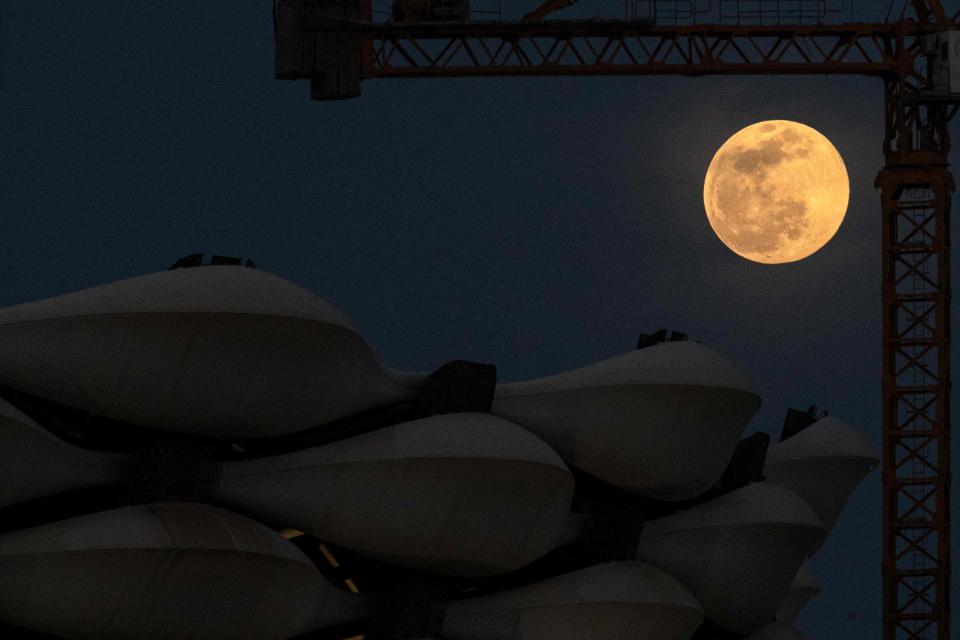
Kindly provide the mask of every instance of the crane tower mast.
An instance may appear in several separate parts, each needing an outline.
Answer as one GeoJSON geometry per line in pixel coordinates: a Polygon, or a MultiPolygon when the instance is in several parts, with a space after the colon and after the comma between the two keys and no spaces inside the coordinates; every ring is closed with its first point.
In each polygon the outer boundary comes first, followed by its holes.
{"type": "Polygon", "coordinates": [[[518,21],[472,21],[468,0],[395,0],[391,21],[374,22],[370,0],[274,0],[277,78],[310,80],[313,100],[358,97],[363,81],[381,78],[563,75],[721,75],[800,74],[867,75],[883,80],[885,96],[884,165],[875,182],[881,193],[882,254],[883,542],[883,640],[948,640],[950,613],[950,209],[954,183],[948,164],[950,122],[960,106],[960,14],[948,16],[939,0],[902,0],[903,12],[889,22],[829,24],[822,1],[719,0],[720,18],[712,23],[697,23],[697,2],[633,1],[649,10],[617,20],[543,20],[549,13],[571,5],[573,1],[547,1],[518,21]],[[785,18],[776,8],[788,5],[796,9],[785,18]]]}

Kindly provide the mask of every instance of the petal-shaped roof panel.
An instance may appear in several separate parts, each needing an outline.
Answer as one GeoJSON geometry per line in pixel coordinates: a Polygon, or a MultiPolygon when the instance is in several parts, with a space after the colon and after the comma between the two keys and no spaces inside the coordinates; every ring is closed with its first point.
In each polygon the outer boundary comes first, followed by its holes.
{"type": "Polygon", "coordinates": [[[803,430],[784,441],[771,446],[766,459],[767,464],[778,464],[795,460],[827,457],[832,458],[846,457],[853,458],[864,458],[878,461],[876,452],[864,434],[852,426],[832,416],[826,416],[803,430]]]}
{"type": "Polygon", "coordinates": [[[826,535],[820,521],[802,499],[785,489],[761,482],[752,484],[685,511],[645,524],[638,546],[637,558],[665,570],[686,585],[702,605],[707,618],[723,628],[735,633],[744,634],[755,632],[773,619],[799,568],[826,535]]]}
{"type": "Polygon", "coordinates": [[[264,467],[274,472],[283,469],[338,464],[418,459],[450,459],[514,461],[553,467],[567,472],[567,466],[551,447],[530,432],[504,419],[486,413],[455,413],[433,416],[387,427],[322,446],[279,455],[228,464],[230,473],[242,473],[240,469],[264,467]]]}
{"type": "Polygon", "coordinates": [[[0,536],[0,570],[6,578],[0,584],[0,620],[24,628],[69,638],[205,639],[214,637],[283,639],[362,616],[366,605],[363,600],[329,585],[300,551],[276,533],[240,515],[205,505],[169,503],[122,508],[57,522],[0,536]]]}
{"type": "Polygon", "coordinates": [[[66,443],[44,429],[14,406],[0,398],[0,508],[60,493],[102,486],[117,482],[121,479],[124,456],[87,450],[66,443]]]}
{"type": "Polygon", "coordinates": [[[383,373],[373,353],[346,318],[330,304],[302,288],[273,275],[243,267],[212,266],[151,274],[0,310],[0,385],[91,413],[155,429],[219,437],[262,437],[299,431],[415,396],[417,392],[383,373]]]}
{"type": "Polygon", "coordinates": [[[306,289],[268,272],[237,266],[209,266],[200,268],[180,269],[147,274],[41,300],[0,309],[0,325],[74,317],[158,313],[203,313],[259,315],[294,318],[330,324],[356,332],[350,320],[332,305],[306,289]]]}
{"type": "Polygon", "coordinates": [[[644,537],[691,530],[749,525],[778,524],[804,526],[822,529],[822,522],[808,504],[793,492],[769,482],[755,482],[689,509],[646,523],[643,531],[644,537]]]}
{"type": "Polygon", "coordinates": [[[777,621],[786,625],[792,625],[799,613],[806,604],[821,592],[820,581],[810,570],[806,562],[798,572],[784,600],[777,611],[776,616],[777,621]]]}
{"type": "Polygon", "coordinates": [[[159,503],[124,507],[54,522],[0,536],[0,556],[55,552],[109,551],[123,549],[206,549],[271,555],[308,565],[310,561],[301,551],[270,529],[255,521],[222,508],[195,503],[159,503]]]}
{"type": "Polygon", "coordinates": [[[863,478],[880,464],[865,436],[853,427],[829,415],[789,438],[771,447],[768,452],[763,473],[769,481],[786,487],[802,497],[817,512],[828,531],[832,529],[844,505],[863,478]]]}
{"type": "Polygon", "coordinates": [[[694,342],[676,342],[656,345],[548,378],[498,385],[492,411],[531,430],[553,447],[570,464],[633,493],[661,500],[682,500],[694,497],[709,489],[721,476],[745,427],[760,406],[760,400],[745,376],[715,351],[694,342]]]}
{"type": "Polygon", "coordinates": [[[699,605],[686,588],[664,572],[639,562],[612,562],[598,565],[531,584],[481,597],[453,601],[448,604],[442,632],[444,637],[453,640],[476,638],[491,640],[634,640],[638,638],[656,638],[660,640],[687,640],[701,623],[703,615],[699,605]]]}
{"type": "Polygon", "coordinates": [[[611,386],[668,385],[698,386],[734,389],[757,395],[755,388],[745,375],[715,350],[693,341],[663,343],[633,351],[583,367],[543,378],[497,385],[497,398],[505,398],[611,386]]]}
{"type": "Polygon", "coordinates": [[[518,426],[491,415],[463,413],[438,416],[393,426],[328,445],[276,456],[226,463],[219,485],[219,499],[224,504],[272,522],[281,522],[352,550],[410,569],[460,576],[488,576],[520,568],[553,550],[563,535],[573,496],[573,477],[551,447],[518,426]]]}

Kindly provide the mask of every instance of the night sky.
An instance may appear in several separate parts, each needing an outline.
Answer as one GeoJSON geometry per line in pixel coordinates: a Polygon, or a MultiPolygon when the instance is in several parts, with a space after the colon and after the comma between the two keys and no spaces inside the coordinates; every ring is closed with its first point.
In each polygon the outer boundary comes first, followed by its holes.
{"type": "MultiPolygon", "coordinates": [[[[310,103],[307,83],[274,80],[271,2],[83,0],[0,0],[0,284],[0,306],[11,305],[159,270],[193,252],[251,257],[258,266],[309,288],[345,312],[388,367],[426,371],[455,358],[496,363],[501,381],[540,377],[632,350],[640,333],[670,327],[721,351],[752,377],[765,402],[749,428],[779,435],[785,409],[816,404],[865,431],[880,451],[880,209],[873,181],[882,163],[882,85],[878,79],[852,77],[768,78],[556,78],[366,81],[361,99],[330,103],[310,103]],[[832,243],[804,262],[773,266],[753,264],[733,254],[715,237],[702,210],[702,179],[715,150],[738,129],[763,119],[796,119],[825,133],[845,158],[851,180],[851,209],[832,243]]],[[[826,546],[811,562],[824,592],[802,612],[796,627],[814,640],[880,637],[880,473],[875,471],[854,494],[826,546]]],[[[622,4],[584,0],[581,15],[622,14],[622,4]]],[[[857,19],[882,19],[888,2],[877,0],[875,12],[858,6],[857,19]]],[[[535,6],[509,4],[517,15],[535,6]]],[[[955,525],[954,566],[960,563],[955,525]]]]}

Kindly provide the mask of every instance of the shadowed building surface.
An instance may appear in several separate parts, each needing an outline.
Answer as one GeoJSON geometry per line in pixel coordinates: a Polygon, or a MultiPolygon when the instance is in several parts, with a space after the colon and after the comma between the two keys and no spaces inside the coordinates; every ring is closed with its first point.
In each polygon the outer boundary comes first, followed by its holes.
{"type": "Polygon", "coordinates": [[[7,623],[67,638],[151,639],[182,638],[272,638],[284,640],[304,632],[358,617],[362,612],[363,599],[330,586],[304,554],[274,531],[238,514],[205,505],[172,503],[128,507],[67,520],[0,536],[0,568],[5,578],[0,584],[0,619],[7,623]]]}

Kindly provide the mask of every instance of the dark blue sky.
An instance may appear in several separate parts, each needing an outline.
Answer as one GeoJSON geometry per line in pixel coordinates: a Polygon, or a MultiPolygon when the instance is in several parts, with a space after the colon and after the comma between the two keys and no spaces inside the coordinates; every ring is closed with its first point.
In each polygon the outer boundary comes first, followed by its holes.
{"type": "MultiPolygon", "coordinates": [[[[271,2],[82,0],[0,0],[0,170],[1,306],[23,302],[165,268],[184,254],[203,252],[251,257],[263,268],[306,286],[347,312],[387,366],[427,371],[456,358],[496,363],[503,381],[546,375],[630,350],[639,331],[670,327],[717,348],[748,372],[762,393],[764,405],[751,427],[778,435],[785,409],[816,403],[864,430],[880,450],[880,210],[873,180],[882,162],[882,87],[879,80],[860,78],[609,78],[367,81],[361,98],[339,103],[310,103],[306,83],[274,81],[271,2]],[[759,266],[735,256],[714,237],[702,209],[702,179],[714,151],[733,133],[756,120],[793,119],[815,127],[832,140],[847,162],[852,188],[848,217],[831,243],[808,260],[783,266],[759,266]]],[[[823,594],[803,612],[796,626],[813,640],[880,637],[880,475],[876,472],[859,488],[813,568],[823,581],[823,594]]],[[[581,13],[618,15],[623,4],[584,0],[581,13]]],[[[857,19],[882,18],[887,1],[857,9],[857,19]]]]}

